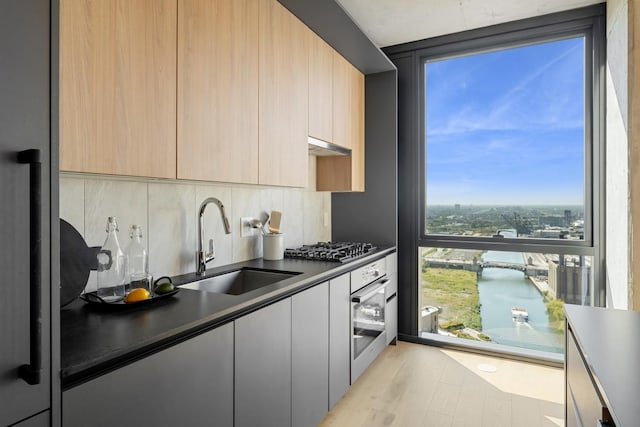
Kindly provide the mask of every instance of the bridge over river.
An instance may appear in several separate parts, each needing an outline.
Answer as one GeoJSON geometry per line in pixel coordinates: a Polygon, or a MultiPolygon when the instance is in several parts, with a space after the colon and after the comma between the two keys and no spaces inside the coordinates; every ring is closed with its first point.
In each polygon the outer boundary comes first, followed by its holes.
{"type": "Polygon", "coordinates": [[[524,273],[525,277],[542,275],[547,276],[549,270],[538,266],[531,266],[520,263],[501,262],[497,261],[478,262],[475,258],[471,261],[465,260],[433,259],[435,258],[424,258],[423,259],[427,267],[436,268],[443,268],[458,269],[476,272],[480,277],[484,269],[489,268],[511,269],[524,273]]]}
{"type": "Polygon", "coordinates": [[[490,268],[495,268],[510,269],[520,271],[526,274],[527,268],[524,264],[503,262],[489,261],[487,262],[480,263],[481,269],[490,268]]]}

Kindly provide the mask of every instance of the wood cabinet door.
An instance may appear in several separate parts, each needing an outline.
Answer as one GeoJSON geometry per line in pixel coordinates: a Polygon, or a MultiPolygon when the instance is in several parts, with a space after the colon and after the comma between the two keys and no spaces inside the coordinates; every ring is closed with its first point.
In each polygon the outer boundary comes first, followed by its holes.
{"type": "Polygon", "coordinates": [[[348,148],[356,149],[360,140],[364,140],[364,77],[362,73],[337,52],[334,52],[333,59],[333,139],[335,144],[348,148]]]}
{"type": "Polygon", "coordinates": [[[178,17],[177,177],[183,179],[258,184],[258,21],[260,0],[179,0],[178,17]]]}
{"type": "Polygon", "coordinates": [[[262,0],[260,6],[259,89],[259,184],[300,187],[306,186],[307,178],[308,148],[308,39],[311,31],[276,0],[262,0]]]}
{"type": "Polygon", "coordinates": [[[364,75],[339,54],[334,51],[333,70],[333,143],[351,149],[351,156],[327,157],[318,157],[317,162],[317,191],[365,191],[365,147],[364,130],[365,94],[364,75]]]}
{"type": "Polygon", "coordinates": [[[176,178],[176,62],[177,0],[60,0],[60,169],[66,171],[171,178],[176,178]]]}
{"type": "Polygon", "coordinates": [[[314,33],[311,33],[310,39],[309,60],[309,136],[328,142],[333,142],[333,63],[334,49],[314,33]]]}
{"type": "Polygon", "coordinates": [[[317,158],[317,166],[316,191],[322,191],[345,192],[361,192],[365,190],[364,151],[364,143],[358,144],[358,149],[352,149],[352,154],[348,156],[323,156],[317,158]]]}

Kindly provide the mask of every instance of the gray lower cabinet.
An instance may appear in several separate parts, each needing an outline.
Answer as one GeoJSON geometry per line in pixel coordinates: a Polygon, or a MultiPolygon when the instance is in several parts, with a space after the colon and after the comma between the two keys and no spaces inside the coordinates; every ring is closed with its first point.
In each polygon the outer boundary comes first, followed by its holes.
{"type": "Polygon", "coordinates": [[[50,421],[51,415],[50,411],[47,410],[37,415],[31,417],[16,424],[13,424],[12,427],[46,427],[51,425],[50,421]]]}
{"type": "MultiPolygon", "coordinates": [[[[570,327],[568,327],[566,333],[566,367],[565,365],[566,379],[565,389],[566,397],[566,427],[596,426],[600,420],[610,420],[610,416],[608,410],[595,385],[590,372],[585,363],[584,357],[578,347],[576,339],[570,327]]],[[[612,424],[599,424],[602,425],[614,425],[612,424]]]]}
{"type": "Polygon", "coordinates": [[[234,321],[235,335],[235,426],[240,427],[250,427],[261,426],[286,427],[291,425],[291,297],[240,318],[234,321]]]}
{"type": "Polygon", "coordinates": [[[329,410],[344,396],[350,386],[350,347],[351,331],[350,318],[351,314],[350,291],[350,274],[348,273],[329,281],[329,327],[329,410]]]}
{"type": "Polygon", "coordinates": [[[329,362],[329,283],[326,282],[291,297],[292,316],[292,426],[297,427],[314,427],[323,419],[328,410],[329,362]]]}
{"type": "Polygon", "coordinates": [[[63,427],[88,426],[181,426],[233,426],[233,398],[234,346],[233,325],[229,323],[210,331],[63,392],[63,427]]]}

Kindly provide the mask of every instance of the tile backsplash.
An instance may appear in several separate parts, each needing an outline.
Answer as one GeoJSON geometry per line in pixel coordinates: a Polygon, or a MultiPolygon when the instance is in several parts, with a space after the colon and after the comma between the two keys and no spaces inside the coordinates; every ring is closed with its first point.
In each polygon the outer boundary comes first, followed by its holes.
{"type": "MultiPolygon", "coordinates": [[[[107,216],[116,216],[119,226],[118,236],[122,248],[126,249],[129,242],[129,229],[132,224],[142,225],[143,240],[149,253],[149,268],[154,277],[187,273],[195,271],[195,255],[197,248],[197,212],[202,201],[208,197],[217,197],[225,206],[232,230],[230,235],[225,234],[219,210],[215,205],[209,205],[205,211],[204,226],[205,247],[212,238],[215,245],[216,259],[207,264],[208,268],[262,257],[261,235],[241,237],[241,217],[259,218],[262,212],[283,211],[282,230],[285,235],[285,247],[292,247],[307,243],[331,240],[331,193],[315,192],[315,158],[310,156],[309,183],[307,189],[301,189],[183,181],[170,181],[60,173],[60,217],[74,226],[82,235],[89,246],[102,246],[106,237],[105,228],[107,216]]],[[[95,290],[95,272],[91,273],[86,291],[95,290]]]]}

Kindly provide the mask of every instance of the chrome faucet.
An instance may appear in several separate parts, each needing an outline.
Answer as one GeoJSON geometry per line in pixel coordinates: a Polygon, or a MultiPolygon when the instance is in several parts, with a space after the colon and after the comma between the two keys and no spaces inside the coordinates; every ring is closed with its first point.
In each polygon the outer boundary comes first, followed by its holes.
{"type": "Polygon", "coordinates": [[[199,210],[198,233],[198,250],[196,255],[197,273],[199,275],[204,275],[206,268],[206,263],[214,259],[215,257],[215,252],[213,239],[209,239],[209,247],[208,252],[203,251],[204,241],[203,219],[205,210],[208,204],[213,203],[217,205],[220,211],[226,234],[231,234],[231,230],[228,218],[227,218],[224,206],[220,200],[216,198],[211,197],[204,200],[201,204],[199,210]]]}

